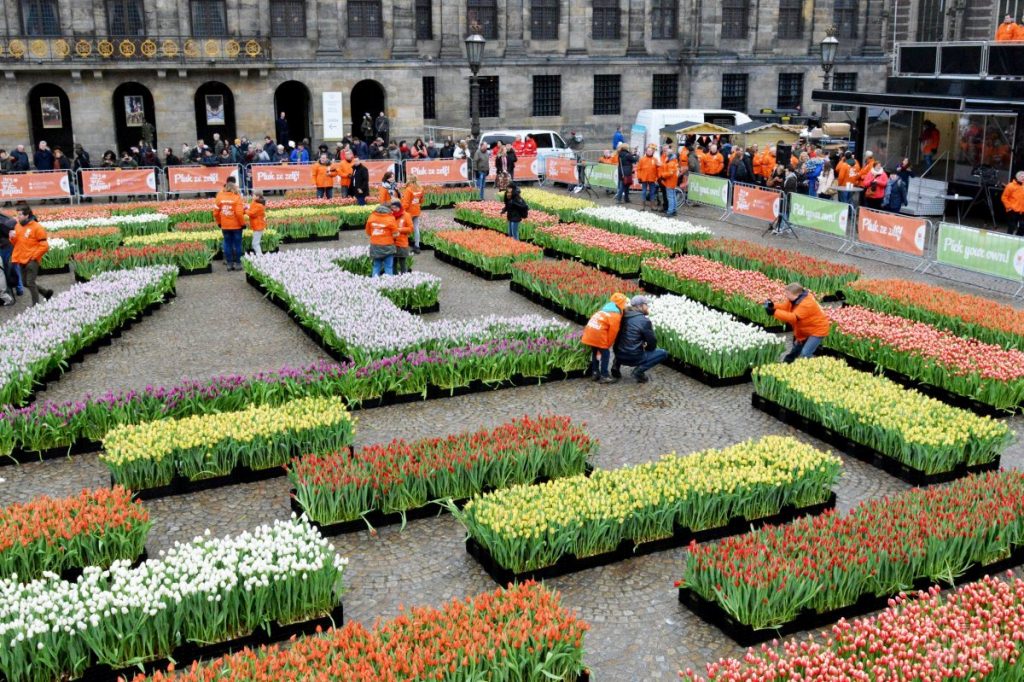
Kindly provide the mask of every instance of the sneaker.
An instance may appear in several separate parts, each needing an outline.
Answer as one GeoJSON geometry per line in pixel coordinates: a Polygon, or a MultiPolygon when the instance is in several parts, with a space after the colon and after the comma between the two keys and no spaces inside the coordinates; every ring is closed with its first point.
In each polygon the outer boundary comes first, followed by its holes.
{"type": "Polygon", "coordinates": [[[51,290],[47,290],[43,291],[41,290],[40,292],[43,297],[46,301],[50,300],[54,294],[55,293],[51,290]]]}
{"type": "Polygon", "coordinates": [[[418,247],[414,247],[413,250],[412,250],[415,255],[419,255],[421,253],[421,249],[418,247]]]}
{"type": "Polygon", "coordinates": [[[595,373],[591,375],[591,380],[595,382],[596,382],[600,381],[601,377],[600,373],[595,373]]]}
{"type": "Polygon", "coordinates": [[[618,368],[612,368],[610,373],[611,377],[616,378],[614,379],[619,379],[622,377],[621,370],[618,368]]]}
{"type": "Polygon", "coordinates": [[[24,289],[22,288],[17,288],[16,293],[17,296],[23,296],[24,294],[24,289]]]}
{"type": "Polygon", "coordinates": [[[616,384],[619,380],[618,378],[610,377],[601,377],[598,382],[600,384],[616,384]]]}
{"type": "Polygon", "coordinates": [[[648,383],[650,380],[644,372],[634,371],[631,375],[636,379],[637,383],[648,383]]]}

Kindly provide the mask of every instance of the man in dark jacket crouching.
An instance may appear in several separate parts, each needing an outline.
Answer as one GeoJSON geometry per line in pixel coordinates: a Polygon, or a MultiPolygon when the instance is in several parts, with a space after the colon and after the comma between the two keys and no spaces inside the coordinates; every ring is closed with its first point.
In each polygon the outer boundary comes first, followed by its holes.
{"type": "Polygon", "coordinates": [[[649,310],[647,297],[635,295],[623,315],[620,329],[615,344],[615,357],[611,373],[613,377],[621,378],[621,365],[633,366],[632,376],[641,384],[649,381],[646,372],[663,361],[668,355],[667,351],[658,348],[652,324],[648,316],[649,310]]]}

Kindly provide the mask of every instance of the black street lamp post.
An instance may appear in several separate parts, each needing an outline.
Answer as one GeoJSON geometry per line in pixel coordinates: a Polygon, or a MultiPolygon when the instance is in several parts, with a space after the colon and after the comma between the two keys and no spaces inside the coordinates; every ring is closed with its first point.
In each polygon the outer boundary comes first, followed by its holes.
{"type": "MultiPolygon", "coordinates": [[[[821,60],[821,65],[824,72],[823,87],[824,90],[831,90],[831,85],[830,74],[834,66],[839,45],[839,41],[836,36],[837,31],[837,27],[833,26],[827,30],[825,38],[820,42],[821,60]]],[[[828,102],[824,102],[822,108],[822,120],[823,124],[828,118],[829,114],[829,106],[828,102]]]]}
{"type": "Polygon", "coordinates": [[[484,48],[486,41],[484,37],[477,32],[465,38],[467,58],[471,72],[471,137],[476,144],[480,134],[479,118],[480,114],[480,89],[478,75],[482,62],[484,48]]]}

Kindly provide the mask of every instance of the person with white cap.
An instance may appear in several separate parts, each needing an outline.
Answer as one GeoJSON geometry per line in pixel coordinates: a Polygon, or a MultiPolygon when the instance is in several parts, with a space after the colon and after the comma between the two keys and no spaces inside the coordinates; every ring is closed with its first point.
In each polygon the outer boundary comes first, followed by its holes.
{"type": "Polygon", "coordinates": [[[639,295],[633,297],[623,315],[620,330],[615,343],[615,357],[611,373],[613,378],[621,378],[621,365],[634,367],[632,375],[638,383],[646,383],[650,380],[645,373],[662,362],[669,356],[666,350],[658,348],[652,322],[649,318],[649,301],[645,296],[639,295]]]}

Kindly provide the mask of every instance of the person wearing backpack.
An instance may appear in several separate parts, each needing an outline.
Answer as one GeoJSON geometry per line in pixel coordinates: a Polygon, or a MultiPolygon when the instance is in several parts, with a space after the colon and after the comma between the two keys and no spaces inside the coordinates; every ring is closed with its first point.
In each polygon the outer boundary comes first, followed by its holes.
{"type": "Polygon", "coordinates": [[[519,226],[521,221],[525,220],[528,216],[529,207],[521,195],[521,190],[517,183],[511,182],[506,191],[504,197],[504,206],[500,212],[506,215],[508,222],[508,236],[516,240],[520,240],[519,233],[519,226]]]}

